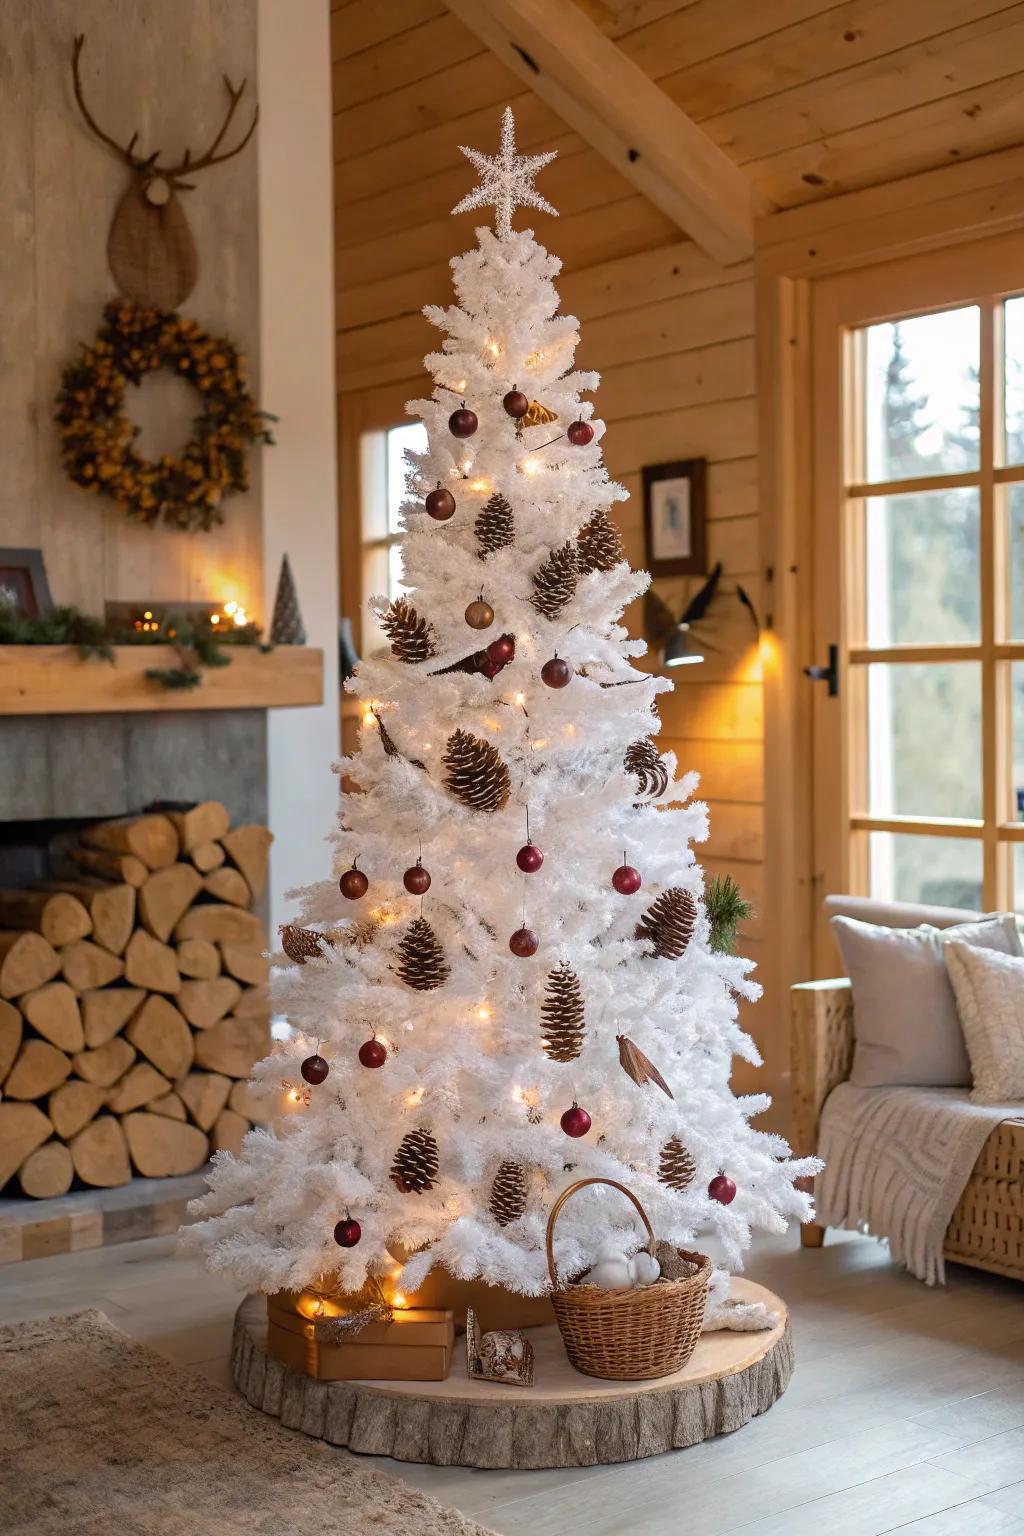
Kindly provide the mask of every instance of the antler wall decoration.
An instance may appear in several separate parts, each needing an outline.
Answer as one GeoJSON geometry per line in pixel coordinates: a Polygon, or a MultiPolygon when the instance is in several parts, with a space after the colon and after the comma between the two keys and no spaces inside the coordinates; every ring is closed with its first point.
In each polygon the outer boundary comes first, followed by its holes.
{"type": "Polygon", "coordinates": [[[177,309],[193,289],[198,277],[198,258],[193,237],[177,194],[195,187],[189,177],[238,155],[250,141],[260,116],[257,104],[244,136],[230,149],[220,150],[247,87],[246,79],[236,88],[225,74],[228,102],[223,121],[208,148],[195,158],[187,147],[177,164],[161,165],[159,149],[145,155],[136,151],[138,131],[123,146],[101,127],[85,102],[80,66],[86,39],[82,33],[74,38],[72,71],[75,100],[90,131],[129,168],[132,177],[119,202],[108,234],[107,253],[110,270],[120,290],[132,300],[165,313],[177,309]]]}

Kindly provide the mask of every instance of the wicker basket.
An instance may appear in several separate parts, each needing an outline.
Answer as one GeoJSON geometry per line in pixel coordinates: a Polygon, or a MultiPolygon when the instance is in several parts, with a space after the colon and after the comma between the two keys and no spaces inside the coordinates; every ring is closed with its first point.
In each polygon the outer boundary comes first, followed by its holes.
{"type": "Polygon", "coordinates": [[[639,1200],[628,1188],[612,1180],[593,1177],[576,1182],[561,1193],[550,1211],[546,1236],[547,1260],[552,1285],[551,1300],[570,1363],[583,1374],[613,1380],[637,1380],[657,1378],[679,1371],[692,1356],[702,1328],[711,1263],[707,1256],[685,1252],[681,1256],[698,1266],[693,1276],[672,1280],[660,1279],[650,1286],[607,1290],[587,1283],[560,1288],[554,1260],[553,1241],[555,1222],[566,1200],[588,1185],[603,1184],[620,1191],[630,1200],[643,1221],[648,1235],[648,1251],[654,1255],[655,1243],[652,1226],[639,1200]]]}

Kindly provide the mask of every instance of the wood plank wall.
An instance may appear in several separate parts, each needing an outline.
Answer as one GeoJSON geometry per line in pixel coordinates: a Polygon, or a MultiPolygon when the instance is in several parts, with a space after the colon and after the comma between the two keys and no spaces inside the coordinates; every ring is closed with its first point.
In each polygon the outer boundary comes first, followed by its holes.
{"type": "MultiPolygon", "coordinates": [[[[0,179],[5,214],[0,224],[0,285],[5,311],[0,350],[0,435],[4,457],[0,488],[0,544],[42,548],[54,601],[102,616],[105,599],[175,601],[237,598],[258,615],[262,607],[259,451],[250,454],[250,492],[228,499],[223,528],[195,535],[128,523],[114,504],[68,482],[59,460],[59,438],[51,416],[62,369],[94,335],[115,289],[106,264],[106,233],[130,173],[85,127],[72,96],[70,62],[75,33],[87,35],[81,70],[87,99],[100,124],[122,144],[137,130],[144,153],[160,147],[173,160],[190,144],[195,152],[210,142],[225,113],[224,73],[251,84],[237,118],[246,123],[256,94],[256,0],[148,0],[35,0],[0,7],[0,179]]],[[[201,277],[181,309],[215,334],[229,335],[249,358],[253,387],[258,389],[259,259],[257,240],[257,143],[253,141],[237,159],[196,176],[194,190],[179,194],[197,245],[201,277]]],[[[128,393],[128,412],[144,429],[140,452],[176,452],[191,430],[196,398],[180,381],[162,372],[128,393]]]]}
{"type": "MultiPolygon", "coordinates": [[[[578,316],[582,328],[578,364],[603,374],[596,407],[608,424],[606,453],[609,471],[630,490],[631,500],[616,510],[632,564],[643,566],[641,466],[699,455],[709,459],[710,560],[722,559],[730,592],[738,577],[757,600],[758,536],[752,268],[717,268],[634,191],[433,0],[398,0],[387,12],[350,3],[334,10],[337,297],[344,601],[353,618],[360,603],[358,448],[360,433],[403,421],[403,402],[423,391],[422,357],[436,337],[419,312],[423,303],[451,301],[448,259],[474,243],[475,216],[450,217],[448,211],[472,183],[472,172],[457,148],[463,142],[489,150],[496,144],[500,111],[507,101],[514,106],[520,143],[558,148],[560,157],[543,175],[543,192],[560,208],[560,219],[537,215],[537,237],[563,259],[562,308],[578,316]]],[[[677,752],[682,768],[699,768],[711,813],[711,836],[700,855],[708,872],[729,872],[762,907],[762,718],[760,674],[752,624],[734,599],[728,598],[714,629],[727,651],[701,668],[684,669],[677,690],[662,705],[662,742],[677,752]]],[[[695,582],[659,583],[659,594],[679,609],[695,582]]],[[[757,957],[757,920],[744,937],[743,952],[757,957]]],[[[636,633],[643,619],[638,604],[627,617],[636,633]]],[[[756,1035],[762,1031],[755,1009],[746,1022],[756,1035]]]]}

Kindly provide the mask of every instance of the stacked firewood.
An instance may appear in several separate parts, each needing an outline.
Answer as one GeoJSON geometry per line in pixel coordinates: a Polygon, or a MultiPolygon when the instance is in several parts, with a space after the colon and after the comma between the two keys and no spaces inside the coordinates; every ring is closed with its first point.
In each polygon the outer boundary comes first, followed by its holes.
{"type": "Polygon", "coordinates": [[[90,825],[65,852],[66,877],[0,893],[0,1181],[35,1198],[63,1194],[75,1179],[89,1186],[118,1186],[134,1176],[180,1175],[200,1168],[214,1149],[236,1150],[252,1122],[263,1118],[246,1085],[252,1063],[269,1052],[266,932],[251,907],[265,888],[271,833],[261,825],[231,827],[227,810],[217,801],[185,809],[90,825]]]}

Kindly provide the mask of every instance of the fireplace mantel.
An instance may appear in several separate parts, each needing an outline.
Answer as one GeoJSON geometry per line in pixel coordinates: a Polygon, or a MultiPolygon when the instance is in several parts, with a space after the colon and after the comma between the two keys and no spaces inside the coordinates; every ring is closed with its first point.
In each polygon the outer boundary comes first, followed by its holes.
{"type": "Polygon", "coordinates": [[[257,647],[234,647],[229,666],[203,670],[202,682],[193,690],[170,690],[145,676],[148,668],[174,668],[180,660],[173,646],[115,646],[113,663],[97,658],[83,659],[74,646],[32,646],[0,645],[0,716],[9,716],[257,709],[319,705],[323,700],[323,651],[313,647],[281,646],[262,653],[257,647]]]}

